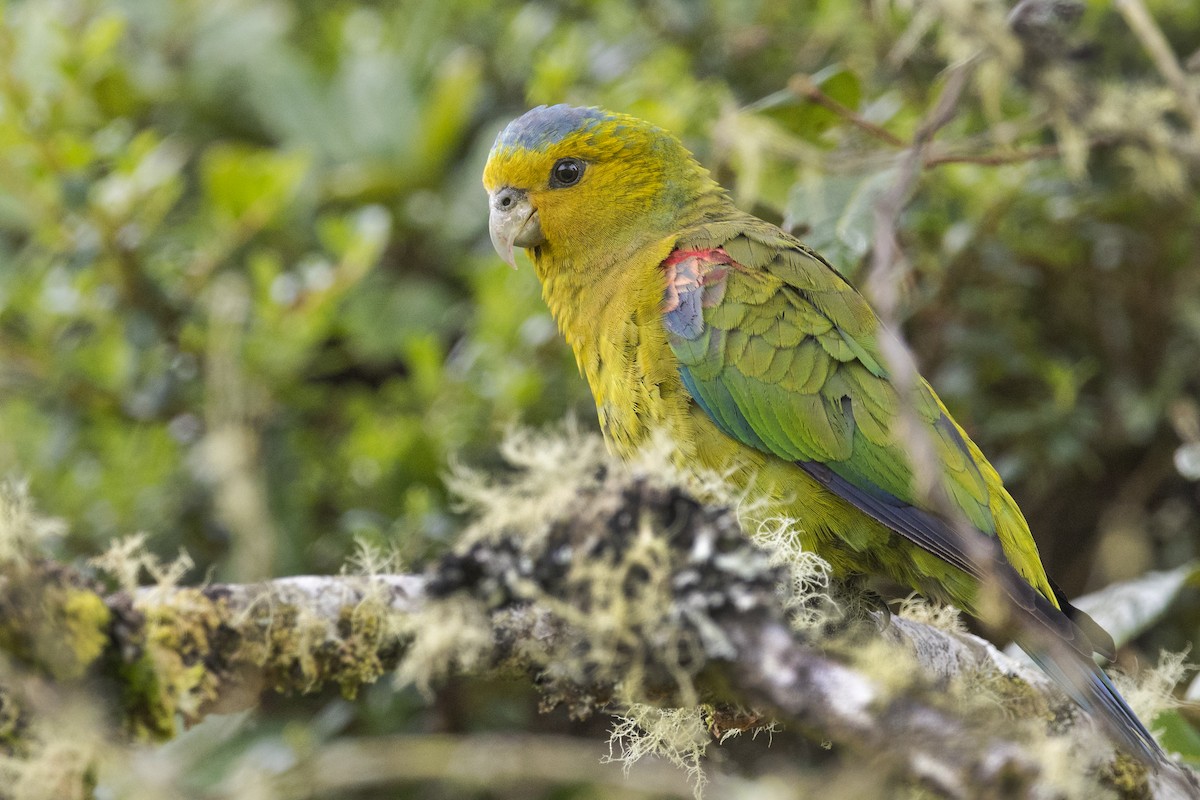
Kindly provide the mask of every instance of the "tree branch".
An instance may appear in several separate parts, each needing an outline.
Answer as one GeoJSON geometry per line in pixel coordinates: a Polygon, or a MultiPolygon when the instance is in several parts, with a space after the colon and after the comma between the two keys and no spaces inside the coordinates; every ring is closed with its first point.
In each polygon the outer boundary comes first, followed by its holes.
{"type": "MultiPolygon", "coordinates": [[[[1067,752],[1078,781],[1115,787],[1122,796],[1181,797],[1197,785],[1190,774],[1151,775],[1111,751],[1045,678],[1008,659],[983,640],[875,612],[840,618],[827,614],[820,624],[797,628],[778,588],[795,578],[746,537],[732,511],[702,505],[681,490],[605,470],[596,470],[546,522],[471,529],[458,551],[437,561],[424,575],[302,576],[249,585],[163,586],[105,596],[77,574],[48,562],[14,559],[0,566],[0,643],[10,656],[70,684],[86,671],[117,685],[126,729],[142,736],[170,737],[179,718],[192,723],[208,714],[251,707],[263,691],[307,692],[332,683],[348,694],[399,667],[399,678],[429,688],[450,672],[530,674],[549,703],[566,703],[577,713],[621,711],[633,704],[740,707],[851,754],[854,765],[868,765],[883,786],[914,785],[939,798],[975,798],[979,785],[1004,786],[1006,798],[1041,797],[1063,765],[1052,765],[1048,752],[1067,752]],[[1004,705],[1023,710],[1024,722],[999,711],[1004,705]],[[97,629],[107,637],[95,648],[97,629]]],[[[35,717],[41,706],[10,683],[4,694],[35,717]]],[[[800,598],[809,618],[821,592],[800,598]]]]}

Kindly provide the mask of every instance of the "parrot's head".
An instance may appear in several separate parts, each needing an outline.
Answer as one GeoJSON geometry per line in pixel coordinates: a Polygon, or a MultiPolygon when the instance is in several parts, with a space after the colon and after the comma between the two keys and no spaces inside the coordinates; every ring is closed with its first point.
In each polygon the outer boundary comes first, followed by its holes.
{"type": "Polygon", "coordinates": [[[675,228],[682,211],[688,208],[695,196],[716,186],[674,135],[637,118],[596,109],[557,105],[536,107],[508,124],[498,135],[484,171],[484,184],[489,196],[489,225],[492,241],[502,258],[515,267],[514,248],[527,248],[541,271],[548,262],[596,268],[675,228]]]}

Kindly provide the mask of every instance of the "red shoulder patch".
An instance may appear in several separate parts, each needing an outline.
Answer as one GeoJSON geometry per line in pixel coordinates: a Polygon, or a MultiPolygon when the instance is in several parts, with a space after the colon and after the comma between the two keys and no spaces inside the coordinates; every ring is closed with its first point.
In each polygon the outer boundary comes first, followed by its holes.
{"type": "Polygon", "coordinates": [[[676,249],[660,265],[665,274],[666,282],[661,308],[666,326],[671,332],[689,339],[697,337],[703,330],[702,308],[716,305],[724,295],[724,281],[730,266],[737,266],[730,255],[721,248],[703,249],[676,249]]]}

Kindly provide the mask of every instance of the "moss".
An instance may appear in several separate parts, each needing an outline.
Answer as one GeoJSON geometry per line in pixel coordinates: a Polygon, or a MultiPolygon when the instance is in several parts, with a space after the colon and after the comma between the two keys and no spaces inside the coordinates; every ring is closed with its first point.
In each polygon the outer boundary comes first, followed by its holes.
{"type": "Polygon", "coordinates": [[[62,599],[60,621],[62,630],[67,636],[68,648],[75,656],[70,661],[70,674],[64,677],[75,678],[80,677],[88,666],[97,660],[109,642],[107,629],[113,617],[103,599],[94,592],[78,589],[67,589],[62,599]]]}
{"type": "Polygon", "coordinates": [[[18,703],[13,695],[7,692],[0,692],[0,753],[10,756],[24,754],[27,750],[27,734],[29,723],[29,716],[18,703]]]}
{"type": "Polygon", "coordinates": [[[219,590],[173,590],[168,604],[152,593],[131,607],[126,616],[129,657],[121,664],[126,715],[131,731],[140,738],[163,739],[175,734],[178,722],[189,724],[201,718],[209,704],[219,699],[223,682],[237,678],[239,664],[251,665],[264,676],[266,686],[280,693],[315,691],[334,680],[346,697],[353,698],[361,686],[376,680],[399,661],[399,640],[389,640],[388,610],[370,597],[341,608],[333,622],[265,591],[242,610],[232,610],[219,590]]]}
{"type": "Polygon", "coordinates": [[[1130,756],[1119,752],[1116,758],[1104,763],[1099,774],[1099,781],[1101,785],[1115,790],[1123,800],[1148,800],[1153,796],[1147,778],[1147,770],[1145,766],[1130,756]]]}
{"type": "Polygon", "coordinates": [[[375,682],[385,671],[379,652],[379,645],[384,627],[382,620],[387,611],[372,604],[343,607],[339,613],[338,630],[342,645],[338,650],[337,680],[344,698],[353,699],[362,685],[375,682]]]}
{"type": "Polygon", "coordinates": [[[0,593],[0,649],[59,680],[75,680],[81,677],[107,647],[111,614],[97,591],[77,573],[64,567],[40,561],[36,562],[8,562],[3,566],[0,593]]]}
{"type": "Polygon", "coordinates": [[[314,692],[330,681],[336,682],[345,698],[354,698],[361,687],[375,681],[398,663],[400,646],[387,623],[390,613],[386,607],[370,598],[339,608],[337,619],[331,622],[300,607],[264,595],[263,599],[244,615],[238,627],[239,644],[232,657],[234,661],[251,663],[263,669],[268,683],[276,692],[314,692]]]}
{"type": "Polygon", "coordinates": [[[186,723],[200,719],[203,705],[216,699],[223,672],[224,658],[213,648],[214,632],[221,626],[222,610],[199,590],[177,590],[169,603],[142,602],[137,605],[141,615],[139,634],[128,641],[134,655],[120,668],[127,723],[134,734],[141,738],[162,739],[175,735],[178,717],[186,723]]]}

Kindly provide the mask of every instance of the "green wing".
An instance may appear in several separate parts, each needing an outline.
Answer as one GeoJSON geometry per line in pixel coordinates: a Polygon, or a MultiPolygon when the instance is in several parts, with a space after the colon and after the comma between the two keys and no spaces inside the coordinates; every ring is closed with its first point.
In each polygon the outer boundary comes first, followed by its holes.
{"type": "MultiPolygon", "coordinates": [[[[671,346],[680,362],[683,379],[694,398],[726,433],[746,444],[795,462],[820,464],[850,486],[881,503],[923,510],[926,504],[915,492],[913,468],[899,434],[902,405],[898,390],[889,377],[879,345],[882,329],[865,300],[818,256],[774,227],[749,217],[739,223],[715,223],[681,239],[667,266],[676,284],[691,288],[664,317],[671,346]]],[[[993,537],[1013,520],[997,518],[997,511],[1021,517],[999,484],[999,479],[947,413],[928,385],[920,379],[911,394],[911,409],[934,445],[933,469],[946,494],[970,525],[993,537]]],[[[1047,596],[1052,596],[1025,524],[1020,520],[1012,545],[999,536],[1010,561],[1047,596]]],[[[922,545],[955,564],[959,559],[950,542],[922,541],[922,545]]]]}

